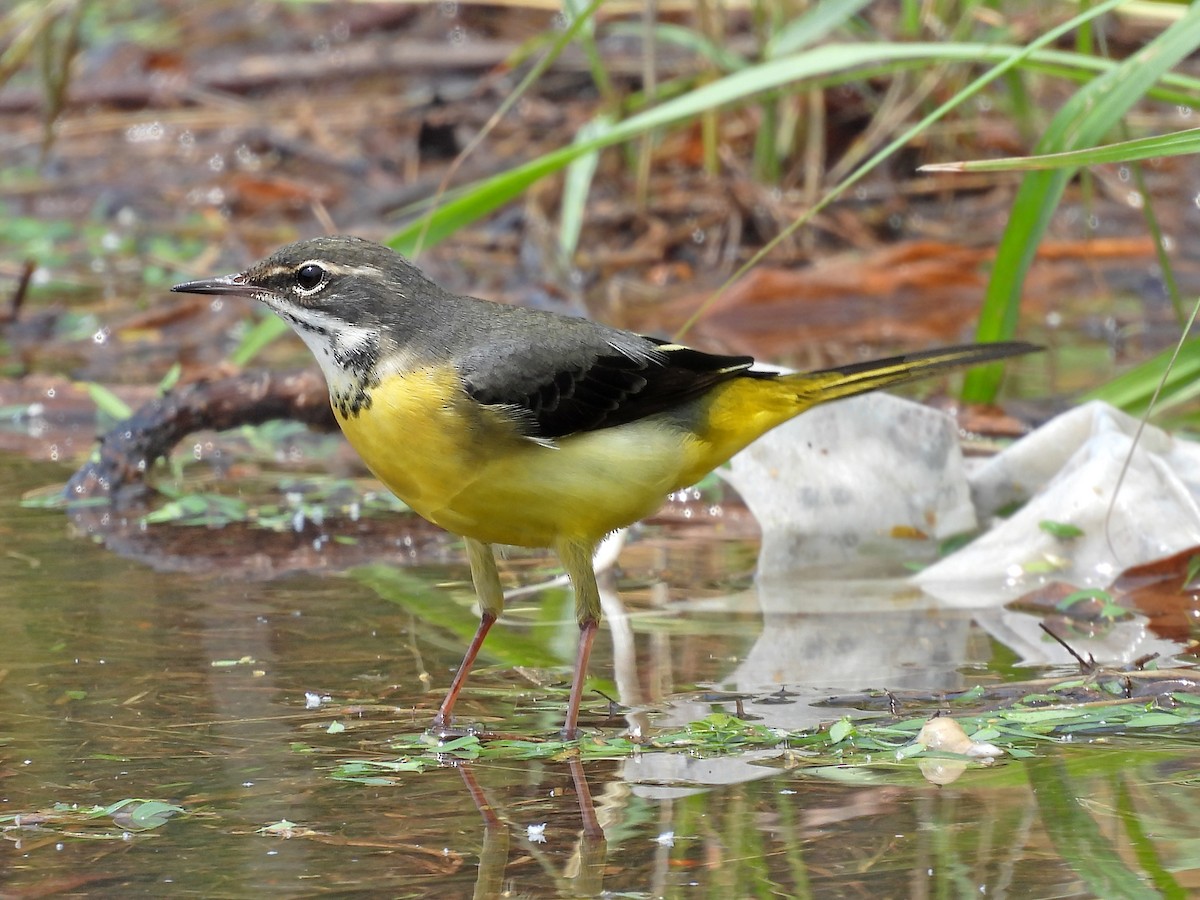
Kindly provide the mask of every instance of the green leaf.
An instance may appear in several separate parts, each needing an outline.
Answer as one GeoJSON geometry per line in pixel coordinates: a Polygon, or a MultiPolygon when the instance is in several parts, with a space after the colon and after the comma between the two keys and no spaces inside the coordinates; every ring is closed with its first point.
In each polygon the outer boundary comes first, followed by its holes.
{"type": "Polygon", "coordinates": [[[148,800],[136,805],[133,809],[130,817],[133,824],[137,827],[145,829],[156,828],[164,824],[172,817],[185,812],[182,807],[159,800],[148,800]]]}
{"type": "Polygon", "coordinates": [[[1200,554],[1196,554],[1188,558],[1182,589],[1186,590],[1196,582],[1197,577],[1200,577],[1200,554]]]}
{"type": "Polygon", "coordinates": [[[1141,715],[1130,718],[1123,725],[1129,728],[1151,728],[1173,726],[1177,726],[1183,723],[1183,719],[1179,716],[1168,712],[1158,711],[1150,711],[1141,715]]]}
{"type": "Polygon", "coordinates": [[[214,494],[190,494],[171,501],[143,516],[143,521],[148,524],[162,524],[166,523],[200,525],[215,527],[235,522],[245,521],[249,514],[249,507],[246,501],[237,498],[214,494]]]}
{"type": "Polygon", "coordinates": [[[171,817],[187,812],[182,807],[159,800],[124,799],[103,807],[95,807],[89,813],[90,817],[97,818],[106,816],[118,821],[121,826],[128,829],[147,830],[159,827],[167,822],[171,817]]]}
{"type": "Polygon", "coordinates": [[[1093,588],[1095,589],[1082,589],[1071,593],[1056,603],[1055,608],[1060,611],[1066,612],[1077,603],[1093,600],[1101,600],[1107,604],[1112,602],[1111,594],[1103,589],[1093,588]]]}
{"type": "Polygon", "coordinates": [[[1077,538],[1083,536],[1085,532],[1077,526],[1069,523],[1058,522],[1051,520],[1041,520],[1038,525],[1039,529],[1048,534],[1059,539],[1066,540],[1077,538]]]}
{"type": "Polygon", "coordinates": [[[479,738],[475,735],[465,735],[457,738],[439,743],[433,748],[440,754],[458,754],[462,753],[473,754],[477,753],[481,745],[479,738]]]}
{"type": "Polygon", "coordinates": [[[174,387],[178,382],[182,373],[182,367],[180,363],[175,362],[161,380],[158,386],[157,391],[160,395],[164,395],[174,387]]]}
{"type": "Polygon", "coordinates": [[[88,394],[100,412],[118,421],[129,418],[134,410],[107,388],[95,383],[89,383],[87,386],[88,394]]]}
{"type": "Polygon", "coordinates": [[[844,717],[832,725],[829,730],[829,738],[831,742],[836,744],[841,742],[854,733],[855,729],[854,725],[848,717],[844,717]]]}

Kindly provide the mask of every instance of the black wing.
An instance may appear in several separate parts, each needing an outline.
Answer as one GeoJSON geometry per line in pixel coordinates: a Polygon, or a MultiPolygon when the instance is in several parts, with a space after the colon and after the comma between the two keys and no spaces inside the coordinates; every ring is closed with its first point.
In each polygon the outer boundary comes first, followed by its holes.
{"type": "Polygon", "coordinates": [[[529,437],[548,439],[625,424],[673,408],[699,396],[718,383],[743,375],[753,362],[752,357],[717,355],[605,328],[582,345],[526,348],[526,352],[511,352],[473,365],[466,359],[460,367],[468,393],[479,403],[514,408],[529,437]]]}

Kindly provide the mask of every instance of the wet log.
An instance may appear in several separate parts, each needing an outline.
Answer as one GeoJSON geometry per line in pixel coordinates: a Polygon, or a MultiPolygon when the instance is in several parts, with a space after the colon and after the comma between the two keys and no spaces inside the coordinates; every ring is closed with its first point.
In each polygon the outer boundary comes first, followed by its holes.
{"type": "Polygon", "coordinates": [[[139,499],[145,490],[145,474],[155,460],[168,454],[177,443],[190,434],[204,429],[221,430],[279,419],[297,420],[323,432],[338,428],[330,408],[324,380],[316,370],[302,370],[283,373],[262,371],[188,384],[171,391],[145,405],[101,437],[98,453],[78,470],[67,484],[68,501],[105,497],[118,504],[139,499]]]}

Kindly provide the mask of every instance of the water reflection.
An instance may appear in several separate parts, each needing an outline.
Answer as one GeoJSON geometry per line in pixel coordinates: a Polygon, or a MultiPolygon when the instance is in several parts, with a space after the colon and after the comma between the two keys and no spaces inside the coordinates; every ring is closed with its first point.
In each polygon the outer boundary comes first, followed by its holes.
{"type": "MultiPolygon", "coordinates": [[[[603,893],[603,880],[607,859],[607,841],[598,820],[582,762],[573,758],[565,764],[570,772],[573,793],[578,805],[580,827],[578,840],[555,879],[560,894],[567,896],[590,897],[603,893]]],[[[511,832],[510,824],[502,818],[480,786],[471,763],[460,763],[458,768],[468,793],[483,819],[483,840],[479,859],[478,876],[473,893],[476,898],[501,897],[510,854],[511,832]]],[[[548,823],[526,825],[524,832],[524,851],[545,861],[541,848],[547,842],[546,831],[548,823]]]]}
{"type": "MultiPolygon", "coordinates": [[[[365,893],[389,896],[588,896],[603,892],[666,897],[686,894],[816,896],[1183,896],[1200,886],[1198,871],[1200,752],[1190,735],[1125,743],[1115,734],[1082,746],[1044,746],[1031,761],[1007,759],[989,768],[971,764],[948,786],[930,784],[915,765],[884,758],[867,767],[816,766],[802,753],[779,750],[715,757],[659,752],[612,760],[491,760],[404,773],[372,784],[337,781],[330,775],[344,759],[396,759],[395,738],[422,732],[462,651],[456,617],[474,627],[468,587],[446,587],[466,574],[453,548],[431,549],[426,566],[397,570],[403,597],[395,600],[369,580],[280,574],[268,567],[220,565],[229,577],[206,575],[189,552],[164,528],[108,546],[67,534],[61,513],[19,509],[14,501],[23,491],[64,477],[57,469],[13,465],[5,474],[0,526],[7,537],[0,605],[7,636],[0,672],[0,817],[9,852],[2,893],[18,897],[46,891],[105,894],[230,896],[365,893]],[[131,798],[161,800],[185,811],[142,830],[113,815],[81,816],[131,798]]],[[[648,574],[671,563],[670,549],[640,569],[645,543],[628,554],[622,592],[606,586],[609,629],[597,646],[597,682],[629,708],[615,724],[604,700],[590,700],[590,726],[615,734],[735,708],[732,691],[761,723],[795,726],[839,715],[818,703],[829,694],[873,687],[935,691],[1012,677],[1011,656],[967,610],[947,610],[891,582],[844,584],[841,594],[807,583],[805,612],[782,609],[793,597],[691,590],[673,598],[648,574]]],[[[464,694],[462,718],[523,735],[552,734],[561,715],[562,679],[575,637],[569,594],[553,591],[516,603],[501,639],[464,694]]],[[[246,534],[211,530],[198,543],[218,561],[255,546],[246,534]]],[[[721,549],[701,550],[719,569],[721,549]]]]}

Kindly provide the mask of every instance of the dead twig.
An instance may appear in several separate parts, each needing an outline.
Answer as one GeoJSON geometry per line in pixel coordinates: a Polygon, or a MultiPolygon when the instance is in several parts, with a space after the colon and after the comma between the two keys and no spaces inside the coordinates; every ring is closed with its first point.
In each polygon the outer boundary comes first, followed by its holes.
{"type": "Polygon", "coordinates": [[[1043,622],[1039,622],[1039,627],[1049,636],[1063,647],[1079,664],[1081,673],[1087,675],[1093,674],[1097,668],[1094,657],[1089,653],[1087,660],[1083,657],[1068,644],[1063,638],[1058,635],[1043,622]]]}
{"type": "Polygon", "coordinates": [[[16,321],[27,295],[32,276],[37,267],[34,259],[26,259],[24,263],[15,288],[9,301],[9,306],[7,311],[0,312],[0,324],[8,324],[16,321]]]}

